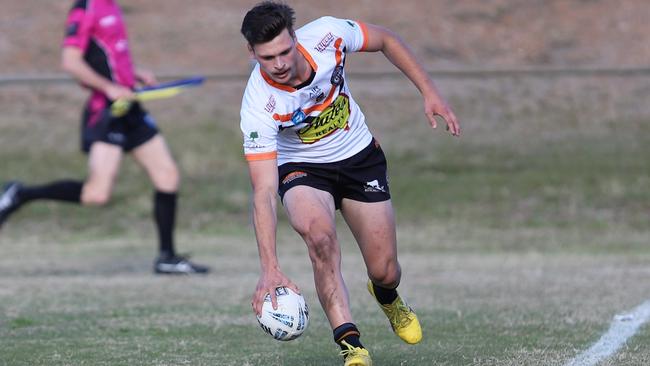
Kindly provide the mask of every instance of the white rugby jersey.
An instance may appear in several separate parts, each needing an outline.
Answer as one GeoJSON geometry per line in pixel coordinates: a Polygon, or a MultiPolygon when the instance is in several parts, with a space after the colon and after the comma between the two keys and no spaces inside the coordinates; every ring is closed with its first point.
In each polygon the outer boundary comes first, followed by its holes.
{"type": "Polygon", "coordinates": [[[367,27],[361,22],[328,17],[322,17],[296,30],[297,47],[316,73],[311,83],[298,89],[276,83],[257,65],[252,72],[243,97],[241,111],[241,129],[244,135],[244,153],[248,161],[278,158],[278,166],[288,162],[302,162],[321,163],[334,162],[349,158],[367,146],[373,139],[367,127],[364,116],[351,94],[347,84],[344,68],[346,53],[364,50],[367,43],[367,27]]]}

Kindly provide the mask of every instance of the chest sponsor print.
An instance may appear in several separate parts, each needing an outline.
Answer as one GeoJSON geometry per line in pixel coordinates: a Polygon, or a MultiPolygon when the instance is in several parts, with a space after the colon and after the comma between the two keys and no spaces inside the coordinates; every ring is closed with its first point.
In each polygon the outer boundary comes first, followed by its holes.
{"type": "Polygon", "coordinates": [[[322,111],[319,116],[313,119],[309,125],[304,127],[296,132],[301,141],[306,144],[312,144],[322,139],[339,130],[345,130],[349,129],[348,123],[350,115],[350,108],[349,97],[344,94],[340,94],[329,107],[322,111]]]}

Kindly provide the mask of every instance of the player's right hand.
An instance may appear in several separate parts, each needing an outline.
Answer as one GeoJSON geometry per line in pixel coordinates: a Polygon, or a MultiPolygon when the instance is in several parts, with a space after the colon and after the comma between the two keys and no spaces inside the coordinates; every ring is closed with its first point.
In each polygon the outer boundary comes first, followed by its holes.
{"type": "Polygon", "coordinates": [[[262,272],[257,284],[256,289],[251,302],[252,308],[256,315],[261,315],[263,302],[267,294],[270,294],[273,309],[277,309],[277,297],[275,291],[276,288],[281,287],[287,287],[293,290],[297,293],[300,293],[298,287],[278,269],[262,272]]]}
{"type": "Polygon", "coordinates": [[[104,92],[111,101],[115,101],[123,99],[126,100],[131,100],[135,99],[135,93],[129,88],[122,85],[112,83],[107,86],[104,90],[104,92]]]}

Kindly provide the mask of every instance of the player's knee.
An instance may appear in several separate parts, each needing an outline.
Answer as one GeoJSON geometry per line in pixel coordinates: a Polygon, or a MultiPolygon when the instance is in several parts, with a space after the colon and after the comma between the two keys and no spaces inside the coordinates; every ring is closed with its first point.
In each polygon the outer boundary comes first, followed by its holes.
{"type": "Polygon", "coordinates": [[[368,274],[372,282],[383,287],[388,288],[393,288],[400,284],[401,276],[401,269],[399,263],[396,261],[390,261],[387,263],[382,265],[378,265],[369,270],[368,274]]]}
{"type": "Polygon", "coordinates": [[[157,189],[161,191],[170,192],[177,191],[179,187],[180,183],[180,173],[176,165],[172,164],[163,168],[156,172],[155,177],[156,177],[154,183],[157,189]]]}
{"type": "Polygon", "coordinates": [[[180,173],[178,167],[174,164],[173,164],[166,169],[166,174],[170,183],[176,186],[178,186],[178,185],[180,181],[180,173]]]}
{"type": "Polygon", "coordinates": [[[110,192],[97,190],[85,190],[82,194],[81,200],[84,205],[93,206],[103,206],[107,204],[110,200],[111,196],[110,192]]]}
{"type": "Polygon", "coordinates": [[[312,230],[303,235],[304,239],[308,244],[310,257],[313,263],[317,264],[318,263],[328,262],[334,259],[338,258],[338,244],[335,232],[328,230],[324,230],[312,230]]]}

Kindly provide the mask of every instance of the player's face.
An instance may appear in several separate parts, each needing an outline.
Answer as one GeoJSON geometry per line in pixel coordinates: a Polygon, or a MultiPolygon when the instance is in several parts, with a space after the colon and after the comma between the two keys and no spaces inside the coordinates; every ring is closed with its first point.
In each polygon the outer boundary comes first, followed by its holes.
{"type": "Polygon", "coordinates": [[[266,72],[275,82],[286,85],[296,85],[300,83],[298,69],[299,53],[296,46],[296,39],[285,29],[282,33],[272,40],[266,43],[258,44],[252,47],[249,44],[249,50],[259,63],[262,70],[266,72]]]}

